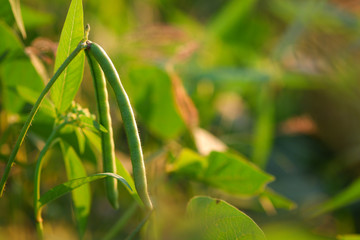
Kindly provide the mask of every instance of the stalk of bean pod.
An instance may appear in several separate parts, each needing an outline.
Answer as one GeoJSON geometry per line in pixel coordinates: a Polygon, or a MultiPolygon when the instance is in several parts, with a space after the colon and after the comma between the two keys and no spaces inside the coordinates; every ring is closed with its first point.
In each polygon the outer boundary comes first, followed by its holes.
{"type": "MultiPolygon", "coordinates": [[[[107,132],[101,132],[101,140],[102,150],[103,166],[104,172],[116,173],[115,152],[113,137],[112,123],[110,113],[107,88],[104,74],[99,65],[95,59],[90,52],[86,51],[85,50],[92,76],[96,95],[99,120],[100,124],[106,128],[107,132]]],[[[108,199],[114,208],[117,209],[118,207],[118,197],[117,180],[113,178],[106,178],[105,181],[106,191],[108,199]]]]}
{"type": "Polygon", "coordinates": [[[54,128],[39,155],[36,165],[34,177],[34,211],[38,236],[39,239],[43,239],[43,229],[41,213],[41,207],[39,206],[40,192],[40,186],[41,172],[43,164],[43,160],[45,155],[48,150],[56,141],[56,137],[58,132],[67,124],[72,123],[70,122],[63,122],[54,128]]]}
{"type": "Polygon", "coordinates": [[[146,175],[145,167],[141,145],[139,134],[133,111],[127,94],[121,83],[120,78],[112,62],[106,53],[98,44],[87,41],[88,48],[85,50],[90,52],[98,62],[115,94],[120,110],[128,142],[132,164],[134,180],[136,189],[142,201],[147,209],[153,209],[152,203],[148,193],[146,175]]]}
{"type": "Polygon", "coordinates": [[[82,40],[75,49],[66,59],[64,62],[55,73],[43,90],[40,95],[33,107],[23,127],[12,151],[6,166],[2,177],[0,183],[0,197],[2,196],[4,191],[5,185],[16,156],[19,149],[24,140],[28,130],[33,120],[35,115],[40,107],[41,104],[46,95],[49,91],[55,82],[68,65],[74,58],[79,52],[87,46],[84,40],[82,40]]]}

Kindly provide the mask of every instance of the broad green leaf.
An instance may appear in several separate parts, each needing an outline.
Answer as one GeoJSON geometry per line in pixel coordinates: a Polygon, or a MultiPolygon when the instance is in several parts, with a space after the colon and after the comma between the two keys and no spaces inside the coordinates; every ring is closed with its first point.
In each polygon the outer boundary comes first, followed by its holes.
{"type": "MultiPolygon", "coordinates": [[[[16,113],[21,110],[25,103],[24,99],[19,96],[16,88],[19,86],[27,87],[30,90],[39,95],[44,87],[44,83],[32,64],[28,56],[24,52],[23,48],[19,46],[16,42],[15,36],[10,36],[6,34],[11,34],[11,32],[4,31],[5,35],[0,35],[5,38],[5,44],[7,44],[7,48],[0,48],[0,52],[4,51],[4,52],[8,51],[9,55],[6,59],[2,65],[1,72],[1,76],[3,83],[3,97],[5,109],[11,112],[16,113]],[[15,43],[9,43],[6,41],[10,41],[15,39],[15,43]]],[[[4,33],[0,29],[0,34],[4,33]]],[[[0,39],[0,44],[2,41],[0,39]]]]}
{"type": "MultiPolygon", "coordinates": [[[[84,53],[82,50],[73,60],[59,77],[52,88],[52,92],[51,97],[59,112],[62,113],[70,106],[79,88],[83,76],[84,60],[84,53]]],[[[84,34],[83,13],[82,0],[72,0],[61,34],[56,57],[54,71],[55,72],[75,48],[83,38],[84,34]]]]}
{"type": "Polygon", "coordinates": [[[257,224],[248,216],[233,206],[222,200],[212,198],[204,196],[198,196],[200,197],[195,197],[190,200],[187,207],[187,214],[192,222],[196,228],[197,232],[196,236],[193,236],[189,239],[211,240],[215,239],[219,240],[223,239],[252,240],[264,240],[266,239],[264,234],[257,224]]]}
{"type": "Polygon", "coordinates": [[[18,27],[24,39],[25,37],[26,39],[26,33],[23,20],[22,17],[20,5],[20,0],[9,0],[14,17],[18,27]]]}
{"type": "Polygon", "coordinates": [[[124,178],[116,174],[112,173],[97,173],[99,174],[94,174],[87,177],[80,178],[71,180],[64,183],[56,186],[44,194],[43,194],[39,200],[40,204],[40,206],[44,206],[48,203],[53,201],[60,197],[85,184],[90,183],[96,180],[102,179],[106,177],[112,177],[117,179],[122,182],[125,186],[131,189],[130,186],[124,178]]]}
{"type": "Polygon", "coordinates": [[[80,116],[80,119],[81,123],[84,127],[88,128],[93,131],[97,132],[98,131],[105,132],[106,134],[107,130],[107,129],[95,120],[89,117],[85,116],[80,116]]]}
{"type": "MultiPolygon", "coordinates": [[[[28,88],[23,85],[20,85],[16,87],[17,91],[17,94],[23,98],[23,99],[31,104],[35,104],[36,101],[39,96],[39,93],[33,90],[28,88]]],[[[55,108],[53,104],[48,98],[44,98],[44,99],[41,105],[40,110],[41,110],[45,111],[43,112],[55,118],[56,116],[55,108]]]]}
{"type": "Polygon", "coordinates": [[[12,11],[11,6],[9,0],[0,0],[0,16],[1,22],[3,21],[9,26],[13,26],[15,22],[14,15],[12,11]]]}
{"type": "Polygon", "coordinates": [[[318,208],[314,214],[314,215],[318,215],[326,213],[346,206],[350,204],[360,200],[360,178],[355,181],[348,187],[337,195],[323,204],[318,208]]]}
{"type": "Polygon", "coordinates": [[[166,72],[156,67],[143,67],[134,69],[130,73],[130,78],[128,82],[125,82],[128,93],[134,108],[138,114],[139,118],[149,129],[151,131],[158,136],[165,139],[172,139],[178,136],[185,128],[184,122],[176,109],[177,109],[174,98],[171,80],[166,72]]]}
{"type": "Polygon", "coordinates": [[[341,235],[336,238],[339,240],[360,240],[360,235],[356,235],[354,234],[352,235],[341,235]]]}
{"type": "Polygon", "coordinates": [[[213,186],[234,194],[245,195],[249,196],[257,194],[263,191],[265,186],[274,179],[272,176],[262,171],[242,157],[242,156],[229,153],[213,152],[209,155],[208,160],[209,164],[205,172],[203,177],[203,181],[213,186]]]}
{"type": "Polygon", "coordinates": [[[242,156],[230,153],[212,152],[206,157],[204,157],[188,149],[184,149],[174,163],[172,167],[172,171],[177,174],[186,178],[206,183],[210,186],[226,191],[230,193],[245,196],[253,196],[261,193],[266,185],[273,180],[272,176],[264,172],[248,161],[242,156]]]}
{"type": "Polygon", "coordinates": [[[3,100],[4,107],[7,111],[15,113],[19,112],[22,108],[25,102],[17,93],[16,87],[21,85],[30,89],[40,94],[44,84],[28,58],[24,52],[24,48],[21,42],[11,29],[7,25],[0,21],[0,55],[3,60],[0,75],[2,82],[2,92],[1,96],[3,100]],[[28,81],[29,78],[33,81],[28,81]]]}
{"type": "MultiPolygon", "coordinates": [[[[72,191],[72,200],[73,200],[75,216],[77,221],[79,233],[81,239],[84,234],[86,229],[88,217],[90,212],[91,202],[91,197],[89,184],[84,184],[84,185],[72,191]]],[[[86,171],[81,161],[78,156],[74,150],[70,145],[65,142],[61,142],[61,147],[64,158],[65,166],[67,174],[69,180],[81,178],[86,177],[87,175],[86,171]]]]}

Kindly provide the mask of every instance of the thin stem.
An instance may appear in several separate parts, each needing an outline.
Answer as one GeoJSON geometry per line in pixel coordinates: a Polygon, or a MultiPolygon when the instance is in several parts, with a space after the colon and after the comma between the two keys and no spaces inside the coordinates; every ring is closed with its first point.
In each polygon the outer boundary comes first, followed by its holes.
{"type": "Polygon", "coordinates": [[[129,220],[134,214],[136,211],[137,207],[137,203],[135,201],[126,211],[121,217],[109,231],[105,236],[103,239],[104,240],[110,240],[115,238],[116,234],[120,232],[129,220]]]}
{"type": "Polygon", "coordinates": [[[43,161],[44,157],[48,150],[55,142],[54,140],[57,134],[65,125],[71,123],[69,122],[64,122],[54,128],[46,142],[45,146],[43,148],[40,153],[36,164],[34,182],[34,214],[35,214],[38,233],[40,240],[43,233],[38,231],[42,231],[42,226],[41,208],[40,208],[38,200],[40,199],[40,184],[41,172],[43,164],[43,161]]]}
{"type": "Polygon", "coordinates": [[[0,183],[0,197],[2,197],[7,179],[9,175],[11,168],[13,165],[15,158],[20,147],[23,142],[27,132],[33,120],[35,115],[40,107],[41,104],[46,95],[49,91],[55,82],[68,65],[81,50],[87,47],[87,44],[82,40],[75,49],[67,58],[47,84],[34,105],[22,129],[15,145],[12,151],[6,166],[2,177],[0,183]]]}
{"type": "Polygon", "coordinates": [[[134,238],[140,231],[150,217],[153,212],[153,210],[152,210],[150,211],[149,211],[147,215],[145,217],[139,224],[126,239],[126,240],[130,240],[134,238]]]}

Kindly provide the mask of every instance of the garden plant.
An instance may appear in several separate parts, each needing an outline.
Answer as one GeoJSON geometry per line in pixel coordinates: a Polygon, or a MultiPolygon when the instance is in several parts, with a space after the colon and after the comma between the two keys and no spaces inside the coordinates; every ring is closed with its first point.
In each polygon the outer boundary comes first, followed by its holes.
{"type": "MultiPolygon", "coordinates": [[[[190,42],[167,59],[149,67],[137,58],[152,58],[157,53],[143,51],[139,43],[139,55],[127,54],[127,45],[141,37],[134,36],[103,45],[99,24],[92,16],[85,26],[82,0],[71,0],[57,46],[42,38],[27,48],[27,38],[38,34],[26,28],[37,15],[26,7],[21,7],[19,0],[0,0],[0,135],[0,217],[0,240],[17,235],[18,239],[51,239],[57,226],[65,239],[236,239],[242,240],[303,239],[360,239],[359,235],[349,233],[359,230],[349,211],[337,218],[347,220],[350,227],[339,227],[340,234],[328,230],[312,233],[307,224],[316,226],[331,213],[360,199],[359,180],[347,179],[349,187],[327,201],[322,199],[294,218],[298,205],[277,190],[286,189],[286,185],[276,185],[276,174],[291,175],[290,186],[294,198],[303,185],[295,183],[298,173],[287,159],[287,147],[292,151],[298,143],[311,149],[319,142],[293,138],[287,141],[276,135],[278,131],[313,133],[315,123],[306,115],[300,118],[301,123],[288,121],[280,127],[276,125],[277,118],[284,119],[293,113],[289,106],[298,100],[295,91],[318,91],[320,85],[309,84],[301,71],[316,72],[314,78],[326,71],[321,63],[303,66],[290,56],[288,49],[299,36],[298,29],[305,29],[309,21],[319,12],[329,19],[326,24],[338,26],[352,21],[326,1],[317,4],[310,0],[303,4],[302,12],[271,54],[271,63],[247,47],[239,47],[233,43],[238,38],[255,48],[269,38],[270,30],[263,29],[263,37],[247,39],[246,34],[255,35],[250,29],[241,36],[230,29],[246,28],[243,19],[248,17],[259,32],[268,22],[264,20],[249,17],[252,8],[264,6],[255,0],[230,1],[212,24],[198,43],[190,42]],[[209,66],[218,60],[211,57],[219,50],[218,58],[225,63],[240,62],[245,66],[261,65],[261,69],[218,69],[198,73],[199,65],[209,66]],[[28,221],[17,234],[12,234],[5,226],[8,221],[28,221]],[[206,46],[200,61],[191,61],[192,57],[201,45],[206,46]],[[123,55],[105,51],[112,43],[121,50],[123,55]],[[185,84],[180,77],[179,69],[195,81],[185,84]],[[279,213],[279,226],[265,221],[279,213]],[[253,129],[251,143],[245,146],[240,143],[248,141],[249,128],[253,129]],[[233,135],[233,129],[245,129],[243,136],[233,135]],[[51,56],[53,51],[54,64],[43,65],[51,56]],[[218,117],[210,105],[216,101],[217,105],[218,117]],[[251,118],[245,114],[256,114],[256,122],[251,118]],[[249,58],[237,59],[238,52],[249,58]],[[21,237],[20,231],[29,232],[25,238],[21,237]],[[207,125],[212,126],[213,133],[203,127],[207,125]],[[282,58],[290,58],[288,67],[282,58]],[[290,67],[301,69],[295,74],[290,67]],[[244,110],[246,100],[249,108],[244,110]],[[286,219],[291,219],[288,228],[286,219]],[[137,67],[127,67],[131,63],[137,67]]],[[[134,8],[149,9],[141,4],[158,4],[165,18],[172,18],[189,27],[194,35],[199,32],[199,26],[171,7],[176,5],[175,1],[134,2],[134,8]],[[174,10],[174,17],[169,13],[167,8],[174,10]]],[[[186,37],[176,30],[165,28],[158,34],[143,40],[155,47],[167,33],[174,42],[186,37]]],[[[291,4],[272,0],[282,13],[294,9],[291,4]]],[[[355,103],[358,95],[339,83],[334,89],[349,94],[355,103]]],[[[119,30],[122,25],[110,20],[108,24],[119,30]]],[[[117,10],[124,9],[115,1],[110,1],[117,10]]],[[[328,167],[327,174],[337,172],[336,167],[328,167]]],[[[309,156],[316,158],[320,155],[309,150],[309,156]]],[[[169,49],[160,49],[161,54],[166,55],[169,49]]],[[[33,24],[41,24],[41,15],[33,24]]],[[[123,22],[129,21],[124,11],[123,22]]]]}

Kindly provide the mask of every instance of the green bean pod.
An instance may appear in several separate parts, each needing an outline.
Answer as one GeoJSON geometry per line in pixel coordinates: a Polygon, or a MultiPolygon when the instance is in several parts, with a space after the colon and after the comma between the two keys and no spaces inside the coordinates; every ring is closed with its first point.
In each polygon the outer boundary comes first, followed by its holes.
{"type": "Polygon", "coordinates": [[[106,77],[115,94],[122,118],[128,142],[132,164],[134,180],[136,189],[147,210],[153,208],[148,192],[145,167],[141,145],[139,134],[133,111],[127,94],[121,83],[120,78],[111,60],[103,49],[98,44],[87,41],[88,48],[87,49],[95,58],[101,67],[106,77]]]}
{"type": "MultiPolygon", "coordinates": [[[[116,173],[115,152],[113,137],[112,123],[111,119],[108,99],[108,95],[105,78],[102,70],[94,57],[91,52],[85,50],[88,61],[93,79],[94,86],[96,95],[99,120],[100,124],[106,128],[107,132],[101,132],[102,155],[103,161],[103,168],[104,172],[116,173]]],[[[109,201],[116,210],[118,207],[118,197],[117,180],[113,178],[106,178],[105,183],[107,196],[109,201]]]]}

